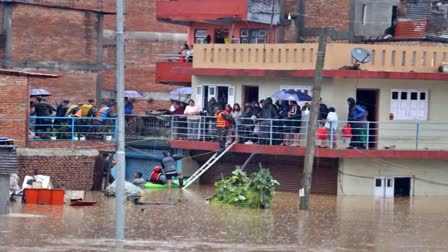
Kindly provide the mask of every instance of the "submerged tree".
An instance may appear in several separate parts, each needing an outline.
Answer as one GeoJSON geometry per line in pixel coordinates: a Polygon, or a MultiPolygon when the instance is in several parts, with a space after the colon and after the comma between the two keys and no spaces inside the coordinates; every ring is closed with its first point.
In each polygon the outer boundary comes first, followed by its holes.
{"type": "Polygon", "coordinates": [[[243,207],[256,208],[269,208],[273,199],[275,187],[279,185],[279,182],[272,177],[268,169],[260,169],[260,171],[248,177],[246,173],[239,169],[232,172],[232,175],[215,183],[215,193],[208,199],[213,202],[221,202],[243,207]]]}

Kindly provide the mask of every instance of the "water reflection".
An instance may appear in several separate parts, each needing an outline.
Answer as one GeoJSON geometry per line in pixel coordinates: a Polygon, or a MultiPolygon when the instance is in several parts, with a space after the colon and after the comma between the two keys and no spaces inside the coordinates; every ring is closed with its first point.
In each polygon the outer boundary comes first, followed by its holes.
{"type": "Polygon", "coordinates": [[[148,204],[136,205],[129,201],[126,206],[126,236],[128,240],[121,244],[114,241],[114,199],[105,197],[100,194],[90,194],[88,198],[98,201],[97,206],[85,207],[31,205],[12,204],[10,216],[0,216],[0,251],[132,251],[146,251],[150,250],[169,251],[295,251],[302,250],[325,251],[346,250],[350,251],[433,250],[437,251],[448,250],[448,243],[445,238],[448,233],[448,197],[416,197],[412,199],[400,198],[377,199],[372,197],[342,197],[314,195],[311,200],[311,211],[299,211],[297,195],[289,193],[277,193],[273,203],[273,208],[268,210],[246,209],[214,203],[210,204],[203,200],[213,192],[211,187],[194,187],[189,191],[173,190],[148,190],[143,200],[148,204]]]}

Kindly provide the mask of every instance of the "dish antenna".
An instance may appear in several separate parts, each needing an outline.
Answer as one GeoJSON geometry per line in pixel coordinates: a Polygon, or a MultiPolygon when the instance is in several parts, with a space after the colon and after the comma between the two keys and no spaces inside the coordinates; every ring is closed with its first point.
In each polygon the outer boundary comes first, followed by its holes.
{"type": "Polygon", "coordinates": [[[371,61],[373,57],[371,52],[370,51],[363,48],[353,48],[351,51],[352,58],[355,59],[355,64],[360,63],[367,63],[371,61]]]}

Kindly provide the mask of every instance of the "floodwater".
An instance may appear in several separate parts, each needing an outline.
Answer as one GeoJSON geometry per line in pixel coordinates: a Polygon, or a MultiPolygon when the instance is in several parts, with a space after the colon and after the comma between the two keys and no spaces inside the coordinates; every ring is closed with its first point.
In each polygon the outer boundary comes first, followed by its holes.
{"type": "Polygon", "coordinates": [[[271,210],[245,209],[219,204],[209,204],[205,200],[212,192],[212,188],[200,186],[183,191],[176,189],[170,193],[166,190],[147,191],[146,201],[152,203],[147,205],[136,205],[130,201],[126,206],[126,241],[118,242],[113,239],[115,234],[114,221],[115,199],[106,197],[98,193],[88,193],[88,200],[95,200],[99,203],[94,206],[78,207],[37,205],[14,203],[10,208],[11,214],[0,216],[0,251],[196,251],[448,251],[448,197],[424,197],[385,199],[375,199],[371,197],[358,197],[312,196],[310,211],[299,211],[297,194],[277,192],[271,210]]]}

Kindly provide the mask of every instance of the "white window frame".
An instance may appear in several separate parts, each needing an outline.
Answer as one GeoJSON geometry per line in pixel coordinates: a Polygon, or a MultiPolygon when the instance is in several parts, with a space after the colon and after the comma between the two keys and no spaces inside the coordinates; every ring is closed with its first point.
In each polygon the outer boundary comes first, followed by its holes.
{"type": "Polygon", "coordinates": [[[423,121],[427,121],[429,116],[429,89],[392,89],[390,96],[390,111],[394,116],[394,120],[408,120],[423,121]],[[417,93],[417,100],[412,100],[412,93],[417,93]],[[397,99],[393,98],[395,92],[399,93],[397,99]],[[402,93],[406,93],[406,99],[402,99],[402,93]],[[426,99],[422,100],[422,93],[424,93],[425,98],[426,99]]]}

